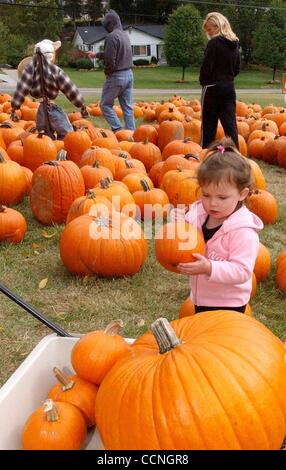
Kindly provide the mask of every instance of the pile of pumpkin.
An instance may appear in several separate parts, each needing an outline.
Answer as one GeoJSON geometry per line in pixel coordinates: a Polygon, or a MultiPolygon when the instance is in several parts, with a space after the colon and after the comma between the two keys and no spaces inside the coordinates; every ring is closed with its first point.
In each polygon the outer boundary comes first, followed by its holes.
{"type": "Polygon", "coordinates": [[[254,319],[236,312],[217,311],[204,313],[170,322],[165,319],[159,319],[152,324],[150,330],[130,345],[116,332],[97,331],[89,333],[78,340],[72,349],[71,362],[76,374],[67,377],[55,368],[55,373],[60,383],[54,386],[48,394],[49,399],[28,417],[22,433],[23,448],[30,450],[67,449],[74,450],[84,448],[87,426],[96,425],[104,447],[109,450],[165,450],[199,450],[275,450],[281,447],[286,431],[286,373],[285,350],[283,343],[263,325],[254,319]]]}
{"type": "MultiPolygon", "coordinates": [[[[164,219],[168,214],[171,205],[192,204],[199,196],[197,190],[196,171],[206,152],[198,144],[200,137],[200,103],[196,100],[187,101],[175,96],[167,103],[138,103],[135,108],[137,115],[140,111],[146,121],[156,120],[156,123],[140,125],[135,131],[121,130],[115,134],[109,130],[96,127],[90,121],[80,118],[80,113],[69,113],[75,129],[66,135],[64,141],[54,141],[34,129],[37,104],[27,97],[18,113],[20,120],[16,123],[9,121],[10,95],[0,95],[0,211],[0,239],[15,242],[21,241],[27,228],[26,222],[21,214],[14,209],[5,207],[17,204],[29,193],[31,211],[39,222],[46,225],[67,223],[61,238],[60,249],[63,262],[70,272],[83,276],[96,274],[111,277],[135,274],[143,265],[147,256],[147,245],[143,231],[137,220],[164,219]]],[[[266,224],[275,223],[278,213],[277,201],[271,193],[267,191],[264,177],[257,163],[249,158],[257,190],[248,199],[248,205],[266,224]]],[[[246,154],[247,150],[245,142],[250,143],[265,124],[267,113],[257,105],[248,106],[237,101],[237,118],[241,153],[246,154]]],[[[285,270],[285,254],[278,257],[277,285],[282,291],[286,289],[285,270]]],[[[269,252],[263,248],[263,273],[258,274],[259,281],[266,277],[270,268],[269,252]]],[[[285,109],[271,108],[276,119],[284,117],[285,109]]],[[[217,132],[217,138],[224,136],[220,125],[217,132]]],[[[282,136],[272,141],[277,143],[286,139],[282,136]]],[[[97,104],[91,104],[89,110],[98,109],[97,104]]]]}

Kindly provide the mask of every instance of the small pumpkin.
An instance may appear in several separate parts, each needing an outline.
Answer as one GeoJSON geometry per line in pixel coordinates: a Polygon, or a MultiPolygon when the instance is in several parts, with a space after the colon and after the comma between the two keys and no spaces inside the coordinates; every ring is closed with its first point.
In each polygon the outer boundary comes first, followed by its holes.
{"type": "Polygon", "coordinates": [[[26,179],[24,172],[22,168],[19,164],[15,162],[10,160],[6,160],[2,152],[6,152],[0,149],[0,204],[11,205],[17,204],[21,202],[25,195],[27,186],[26,179]]]}
{"type": "Polygon", "coordinates": [[[58,383],[54,385],[48,394],[48,398],[49,398],[55,401],[66,402],[70,403],[78,408],[83,414],[86,420],[88,426],[93,426],[95,423],[94,409],[95,405],[95,401],[98,389],[97,386],[73,374],[68,376],[55,366],[53,371],[58,383]]]}
{"type": "Polygon", "coordinates": [[[0,241],[3,241],[11,243],[17,243],[21,242],[27,230],[27,226],[26,221],[22,214],[16,210],[0,205],[0,241]]]}
{"type": "Polygon", "coordinates": [[[86,214],[90,214],[97,217],[100,216],[107,217],[112,210],[113,206],[111,202],[106,198],[102,196],[96,196],[94,192],[90,190],[88,190],[85,196],[81,196],[75,199],[71,205],[68,212],[66,223],[70,222],[77,217],[86,214]]]}
{"type": "Polygon", "coordinates": [[[60,402],[54,402],[49,398],[44,404],[32,413],[25,424],[22,433],[22,446],[24,450],[80,450],[83,446],[86,436],[86,426],[84,417],[80,410],[70,403],[60,402]]]}
{"type": "Polygon", "coordinates": [[[273,224],[276,222],[278,215],[278,204],[276,198],[269,192],[265,190],[257,189],[247,198],[247,208],[261,218],[264,224],[273,224]]]}
{"type": "Polygon", "coordinates": [[[276,287],[283,292],[286,292],[286,250],[282,251],[277,258],[276,263],[276,272],[275,277],[276,287]]]}
{"type": "Polygon", "coordinates": [[[192,262],[197,260],[193,256],[194,253],[205,254],[205,244],[202,232],[192,225],[184,221],[177,221],[165,224],[158,230],[155,236],[155,254],[156,258],[163,267],[174,272],[179,273],[177,266],[180,263],[192,262]]]}
{"type": "Polygon", "coordinates": [[[267,247],[260,242],[259,245],[259,250],[255,261],[254,272],[257,282],[259,282],[265,280],[268,276],[270,272],[271,266],[271,257],[270,252],[267,247]]]}
{"type": "Polygon", "coordinates": [[[99,385],[105,376],[113,366],[117,360],[121,358],[129,349],[129,345],[121,335],[123,324],[122,320],[117,320],[112,322],[103,330],[99,330],[88,333],[79,339],[74,346],[71,353],[71,360],[73,368],[80,377],[94,384],[99,385]]]}

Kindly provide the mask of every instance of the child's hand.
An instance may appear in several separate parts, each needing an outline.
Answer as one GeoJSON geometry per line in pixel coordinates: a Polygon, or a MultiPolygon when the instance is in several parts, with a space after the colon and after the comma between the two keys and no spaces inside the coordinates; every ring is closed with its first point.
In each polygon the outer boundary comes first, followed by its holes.
{"type": "Polygon", "coordinates": [[[209,276],[211,275],[211,264],[209,260],[205,257],[200,254],[193,254],[193,255],[198,261],[187,263],[180,263],[176,266],[182,274],[193,275],[205,274],[209,276]]]}
{"type": "Polygon", "coordinates": [[[172,222],[179,220],[185,220],[185,216],[186,210],[189,208],[186,206],[183,208],[175,208],[170,211],[169,217],[169,221],[172,222]]]}

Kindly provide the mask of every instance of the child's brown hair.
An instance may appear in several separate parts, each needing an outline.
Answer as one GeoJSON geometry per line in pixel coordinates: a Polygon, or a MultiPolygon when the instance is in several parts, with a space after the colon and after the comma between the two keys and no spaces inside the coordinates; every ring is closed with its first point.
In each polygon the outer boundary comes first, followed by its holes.
{"type": "Polygon", "coordinates": [[[205,159],[200,165],[198,169],[197,179],[200,187],[212,184],[218,185],[222,182],[233,184],[241,191],[245,188],[249,188],[250,192],[253,188],[253,180],[251,167],[246,158],[240,154],[231,139],[226,138],[220,141],[214,142],[208,149],[205,159]]]}

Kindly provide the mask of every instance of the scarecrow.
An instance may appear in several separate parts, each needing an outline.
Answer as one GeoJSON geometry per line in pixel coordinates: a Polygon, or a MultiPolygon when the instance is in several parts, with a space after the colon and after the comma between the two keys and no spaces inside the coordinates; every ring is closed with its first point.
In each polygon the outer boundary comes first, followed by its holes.
{"type": "Polygon", "coordinates": [[[66,114],[61,108],[51,101],[55,99],[60,91],[66,96],[68,100],[81,110],[81,114],[84,119],[89,116],[82,95],[74,84],[61,68],[54,64],[55,60],[56,51],[61,45],[61,41],[53,42],[47,39],[45,39],[35,45],[33,56],[25,58],[21,61],[18,67],[18,73],[19,77],[16,89],[11,104],[11,119],[17,122],[16,110],[20,108],[24,100],[26,95],[30,94],[33,98],[41,98],[41,103],[38,109],[36,121],[36,126],[39,131],[43,131],[53,139],[62,140],[66,133],[73,130],[72,126],[66,114]]]}

